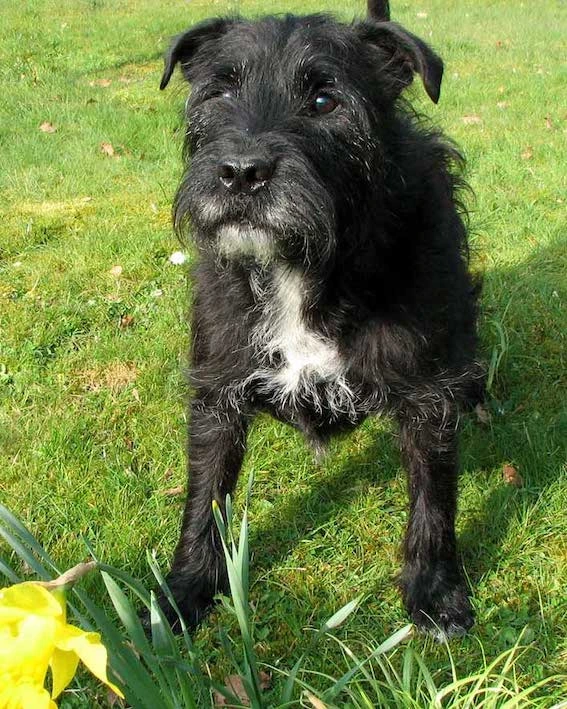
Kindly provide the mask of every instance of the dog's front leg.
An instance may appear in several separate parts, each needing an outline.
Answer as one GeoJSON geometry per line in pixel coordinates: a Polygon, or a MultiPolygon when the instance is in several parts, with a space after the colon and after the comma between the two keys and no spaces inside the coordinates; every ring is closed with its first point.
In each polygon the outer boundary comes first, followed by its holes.
{"type": "MultiPolygon", "coordinates": [[[[227,403],[208,404],[198,398],[192,401],[189,443],[189,484],[180,537],[167,581],[179,608],[189,626],[195,626],[208,611],[217,592],[226,590],[227,584],[226,571],[222,546],[212,513],[212,503],[215,499],[224,513],[226,495],[232,493],[236,484],[245,451],[247,420],[246,416],[227,403]]],[[[163,597],[160,602],[168,617],[175,625],[178,621],[171,607],[163,597]]]]}
{"type": "Polygon", "coordinates": [[[409,475],[408,483],[410,502],[409,516],[404,547],[405,564],[401,577],[401,585],[406,608],[417,627],[435,633],[439,638],[462,634],[473,625],[473,613],[457,556],[455,528],[458,465],[456,420],[456,413],[441,420],[435,416],[422,420],[401,417],[401,444],[409,475]]]}

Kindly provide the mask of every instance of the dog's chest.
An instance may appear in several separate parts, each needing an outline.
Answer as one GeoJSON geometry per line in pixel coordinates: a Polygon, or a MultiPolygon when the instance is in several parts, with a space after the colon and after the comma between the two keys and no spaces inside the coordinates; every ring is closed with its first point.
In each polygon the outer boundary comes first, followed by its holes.
{"type": "Polygon", "coordinates": [[[320,412],[324,409],[330,413],[354,415],[356,398],[354,392],[347,382],[345,362],[341,356],[336,342],[314,331],[307,326],[303,310],[304,304],[305,284],[300,273],[288,268],[281,267],[274,270],[268,286],[263,289],[257,288],[257,295],[260,318],[252,333],[251,342],[256,358],[260,365],[251,376],[259,391],[274,404],[308,407],[320,412]]]}

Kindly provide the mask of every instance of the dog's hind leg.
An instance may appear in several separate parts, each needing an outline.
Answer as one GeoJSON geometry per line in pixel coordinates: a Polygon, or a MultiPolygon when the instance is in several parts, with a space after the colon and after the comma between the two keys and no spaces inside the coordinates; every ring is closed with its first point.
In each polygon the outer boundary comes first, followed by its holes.
{"type": "Polygon", "coordinates": [[[473,613],[457,556],[455,529],[457,490],[457,416],[456,411],[441,419],[436,415],[418,419],[399,415],[401,430],[401,445],[409,476],[408,484],[410,501],[409,517],[404,545],[405,563],[400,580],[405,605],[414,623],[421,629],[431,632],[440,638],[463,634],[473,625],[473,613]]]}
{"type": "MultiPolygon", "coordinates": [[[[212,503],[215,499],[224,513],[226,495],[232,493],[236,484],[244,455],[246,442],[247,417],[230,406],[209,405],[196,398],[192,403],[189,448],[189,485],[180,538],[175,552],[171,570],[166,580],[180,610],[189,626],[195,626],[210,609],[215,593],[227,589],[226,568],[222,546],[212,513],[212,503]]],[[[176,614],[162,595],[160,604],[174,628],[179,625],[176,614]]]]}

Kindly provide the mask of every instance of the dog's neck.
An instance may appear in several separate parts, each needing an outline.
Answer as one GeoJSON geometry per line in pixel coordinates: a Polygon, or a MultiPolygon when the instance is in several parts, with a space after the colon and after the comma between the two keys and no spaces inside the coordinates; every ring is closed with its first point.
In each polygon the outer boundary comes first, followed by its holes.
{"type": "Polygon", "coordinates": [[[249,283],[256,308],[265,309],[267,303],[277,303],[291,316],[292,310],[294,318],[302,321],[307,325],[313,325],[314,310],[318,316],[324,316],[327,309],[322,305],[325,298],[325,280],[318,274],[295,264],[291,264],[284,261],[274,261],[268,264],[251,263],[247,269],[249,283]]]}

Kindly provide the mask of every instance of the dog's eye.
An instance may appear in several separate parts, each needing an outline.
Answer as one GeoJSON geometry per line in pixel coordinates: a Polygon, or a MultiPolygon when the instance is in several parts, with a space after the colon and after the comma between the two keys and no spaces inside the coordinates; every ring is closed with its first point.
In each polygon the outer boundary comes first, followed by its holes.
{"type": "Polygon", "coordinates": [[[328,114],[335,110],[339,104],[337,99],[325,92],[319,92],[313,99],[310,107],[313,112],[318,115],[323,115],[328,114]]]}

